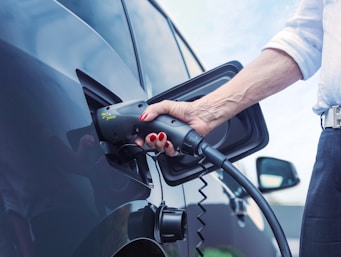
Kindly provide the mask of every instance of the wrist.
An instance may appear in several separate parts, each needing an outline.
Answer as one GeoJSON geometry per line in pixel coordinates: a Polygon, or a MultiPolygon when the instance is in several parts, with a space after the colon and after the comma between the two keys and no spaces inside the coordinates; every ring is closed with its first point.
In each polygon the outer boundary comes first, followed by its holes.
{"type": "Polygon", "coordinates": [[[209,103],[211,102],[199,100],[193,102],[192,108],[190,116],[197,119],[200,124],[202,135],[205,135],[225,121],[224,118],[224,114],[227,110],[223,106],[219,106],[215,104],[213,104],[209,103]]]}

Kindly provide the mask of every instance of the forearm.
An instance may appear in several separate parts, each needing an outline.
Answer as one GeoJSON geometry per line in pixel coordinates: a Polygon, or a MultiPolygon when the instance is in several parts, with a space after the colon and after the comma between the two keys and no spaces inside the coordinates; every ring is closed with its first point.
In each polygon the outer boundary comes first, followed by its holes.
{"type": "Polygon", "coordinates": [[[302,78],[300,70],[294,60],[286,54],[280,51],[271,49],[266,49],[257,58],[243,69],[230,81],[213,92],[203,97],[195,102],[195,107],[192,112],[197,112],[201,119],[209,123],[212,128],[216,127],[224,121],[229,119],[241,111],[267,97],[280,91],[302,78]]]}

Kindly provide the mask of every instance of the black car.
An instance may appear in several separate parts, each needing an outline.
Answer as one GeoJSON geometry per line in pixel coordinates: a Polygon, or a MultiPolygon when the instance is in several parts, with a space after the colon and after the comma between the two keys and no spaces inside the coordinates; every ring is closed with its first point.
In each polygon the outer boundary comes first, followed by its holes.
{"type": "MultiPolygon", "coordinates": [[[[166,99],[191,101],[213,90],[233,77],[242,67],[238,61],[232,61],[210,71],[205,69],[170,19],[155,1],[142,0],[1,0],[0,5],[0,119],[0,257],[96,257],[151,256],[155,257],[196,256],[234,257],[251,256],[278,256],[279,252],[267,223],[254,201],[239,183],[224,170],[216,168],[201,156],[180,155],[172,158],[136,146],[132,137],[114,144],[102,137],[96,116],[102,107],[141,101],[149,104],[166,99]]],[[[209,134],[205,140],[226,155],[229,161],[234,162],[266,146],[268,135],[259,104],[244,111],[209,134]]],[[[285,183],[271,184],[260,190],[277,190],[291,186],[297,182],[296,176],[284,179],[281,161],[265,158],[259,161],[260,183],[273,180],[265,179],[276,177],[285,183]],[[263,165],[276,165],[270,169],[263,165]]],[[[123,121],[115,126],[121,130],[127,125],[123,121]]],[[[289,163],[284,163],[291,175],[292,169],[289,163]]]]}

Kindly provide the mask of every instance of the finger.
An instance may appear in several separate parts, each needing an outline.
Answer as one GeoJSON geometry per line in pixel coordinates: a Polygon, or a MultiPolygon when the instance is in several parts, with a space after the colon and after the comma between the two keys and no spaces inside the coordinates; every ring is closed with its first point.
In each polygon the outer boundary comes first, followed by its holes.
{"type": "Polygon", "coordinates": [[[157,148],[156,147],[157,139],[158,135],[155,133],[151,133],[147,135],[145,139],[145,142],[147,146],[153,149],[157,148]]]}
{"type": "Polygon", "coordinates": [[[166,141],[165,146],[165,154],[171,157],[174,157],[178,155],[178,151],[174,148],[174,146],[170,141],[166,141]]]}
{"type": "Polygon", "coordinates": [[[135,139],[135,144],[139,146],[139,147],[143,147],[143,146],[145,142],[146,141],[142,138],[138,137],[135,139]]]}
{"type": "Polygon", "coordinates": [[[142,113],[139,119],[142,121],[150,121],[154,119],[161,114],[169,114],[171,109],[172,103],[173,102],[165,100],[148,106],[147,106],[146,110],[142,113]]]}
{"type": "Polygon", "coordinates": [[[156,150],[159,152],[164,152],[165,146],[165,144],[167,140],[167,136],[164,132],[160,132],[157,136],[156,145],[156,150]]]}

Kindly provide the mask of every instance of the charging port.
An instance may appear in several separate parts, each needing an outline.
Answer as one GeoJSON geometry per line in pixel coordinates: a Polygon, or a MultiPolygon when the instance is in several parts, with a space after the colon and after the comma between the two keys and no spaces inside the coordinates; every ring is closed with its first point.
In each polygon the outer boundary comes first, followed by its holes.
{"type": "MultiPolygon", "coordinates": [[[[116,167],[119,165],[124,173],[134,179],[142,182],[150,187],[153,185],[145,154],[142,151],[132,144],[119,148],[108,142],[100,140],[100,144],[104,154],[108,161],[108,163],[116,167]]],[[[80,70],[76,70],[76,73],[83,90],[87,103],[93,122],[92,126],[96,129],[99,140],[101,137],[97,128],[97,124],[96,111],[103,107],[122,102],[120,98],[87,74],[80,70]]]]}

